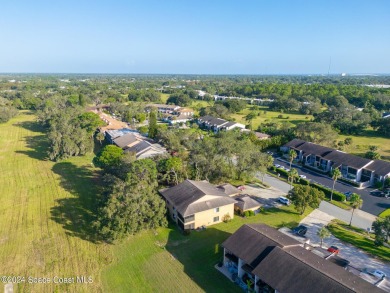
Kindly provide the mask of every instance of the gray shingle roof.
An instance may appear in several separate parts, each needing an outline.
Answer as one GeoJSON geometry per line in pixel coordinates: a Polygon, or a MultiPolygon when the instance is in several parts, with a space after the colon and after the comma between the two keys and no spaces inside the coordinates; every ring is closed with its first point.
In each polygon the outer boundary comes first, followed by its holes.
{"type": "Polygon", "coordinates": [[[234,204],[238,207],[243,211],[244,211],[255,208],[258,208],[262,206],[262,204],[261,204],[252,198],[248,195],[244,194],[246,195],[240,195],[233,198],[238,202],[234,204]]]}
{"type": "Polygon", "coordinates": [[[383,292],[383,291],[331,262],[320,257],[301,247],[293,247],[285,248],[275,247],[267,256],[253,271],[261,279],[272,287],[280,292],[293,293],[297,292],[304,293],[328,293],[332,292],[336,293],[347,292],[383,292]]]}
{"type": "Polygon", "coordinates": [[[216,187],[219,189],[220,189],[226,194],[230,196],[235,195],[241,192],[240,191],[240,190],[232,185],[228,183],[223,184],[216,187]]]}
{"type": "Polygon", "coordinates": [[[283,247],[293,245],[293,246],[300,245],[300,242],[280,232],[275,229],[263,224],[247,224],[242,226],[221,245],[235,255],[243,260],[254,268],[261,262],[274,247],[283,247]]]}
{"type": "Polygon", "coordinates": [[[246,268],[250,270],[262,280],[275,289],[280,292],[293,293],[297,292],[304,293],[332,293],[355,292],[383,292],[382,290],[349,272],[337,265],[301,247],[299,242],[275,229],[263,224],[249,224],[241,227],[221,245],[234,255],[242,259],[248,264],[246,268]]]}
{"type": "Polygon", "coordinates": [[[378,175],[384,176],[390,173],[390,162],[388,162],[380,160],[374,160],[371,164],[367,166],[367,169],[375,171],[375,174],[380,174],[378,175]]]}
{"type": "Polygon", "coordinates": [[[123,148],[130,144],[131,144],[137,141],[138,140],[136,135],[132,134],[133,133],[129,133],[122,136],[118,137],[113,141],[118,147],[123,148]]]}
{"type": "Polygon", "coordinates": [[[138,156],[144,152],[148,150],[152,147],[151,144],[145,141],[141,141],[135,145],[125,149],[124,151],[127,152],[133,152],[138,156]]]}
{"type": "Polygon", "coordinates": [[[229,204],[235,203],[235,201],[226,195],[223,191],[219,189],[215,186],[206,181],[195,181],[187,179],[181,183],[168,189],[160,190],[161,195],[172,203],[172,204],[182,216],[186,216],[194,214],[194,213],[229,204]],[[203,203],[194,203],[206,195],[211,195],[220,197],[219,198],[210,200],[203,203]]]}

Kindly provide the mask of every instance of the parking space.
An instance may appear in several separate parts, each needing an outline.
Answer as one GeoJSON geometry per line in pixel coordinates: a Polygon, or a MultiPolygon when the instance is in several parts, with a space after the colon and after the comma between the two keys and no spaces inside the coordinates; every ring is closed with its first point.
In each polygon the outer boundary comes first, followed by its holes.
{"type": "Polygon", "coordinates": [[[263,188],[258,185],[254,184],[244,185],[245,189],[241,192],[244,194],[247,194],[251,196],[264,206],[264,208],[271,207],[277,207],[281,205],[278,201],[279,196],[285,196],[285,193],[276,188],[272,187],[268,188],[263,188]]]}
{"type": "MultiPolygon", "coordinates": [[[[377,269],[384,272],[388,276],[390,276],[390,268],[389,264],[382,261],[349,244],[343,242],[332,235],[330,237],[323,240],[323,246],[326,250],[331,245],[338,247],[340,251],[338,255],[343,258],[348,260],[350,264],[349,270],[353,273],[359,275],[363,278],[373,283],[379,282],[379,284],[382,289],[387,290],[390,282],[386,279],[380,282],[380,279],[376,278],[364,273],[364,268],[377,269]]],[[[308,242],[313,246],[320,246],[321,240],[317,234],[318,230],[329,223],[334,217],[331,216],[317,209],[316,209],[300,222],[301,225],[305,225],[308,229],[305,237],[302,237],[292,234],[290,229],[286,228],[279,229],[280,231],[294,238],[303,243],[308,242]]]]}

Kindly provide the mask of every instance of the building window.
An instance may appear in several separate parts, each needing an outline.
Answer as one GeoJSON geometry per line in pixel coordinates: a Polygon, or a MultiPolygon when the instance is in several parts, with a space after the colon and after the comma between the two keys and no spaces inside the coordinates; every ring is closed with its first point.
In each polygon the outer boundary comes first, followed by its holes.
{"type": "Polygon", "coordinates": [[[219,216],[213,218],[213,222],[218,222],[219,220],[219,216]]]}
{"type": "Polygon", "coordinates": [[[216,211],[214,212],[219,212],[219,207],[218,207],[214,209],[216,211]]]}

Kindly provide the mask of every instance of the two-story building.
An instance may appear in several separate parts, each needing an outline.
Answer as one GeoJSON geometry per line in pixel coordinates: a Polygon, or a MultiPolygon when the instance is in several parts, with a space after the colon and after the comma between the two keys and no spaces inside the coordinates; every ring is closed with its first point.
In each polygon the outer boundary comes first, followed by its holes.
{"type": "Polygon", "coordinates": [[[196,229],[203,226],[207,226],[222,222],[226,216],[227,217],[234,218],[234,205],[236,201],[224,192],[224,188],[218,188],[218,186],[213,185],[206,181],[200,181],[186,180],[181,183],[170,188],[164,189],[159,191],[165,201],[169,213],[171,217],[178,225],[182,230],[192,229],[196,229]]]}
{"type": "Polygon", "coordinates": [[[245,125],[235,122],[224,120],[226,119],[217,118],[210,116],[204,116],[197,119],[197,122],[200,127],[204,129],[210,130],[216,133],[222,130],[226,131],[231,130],[235,128],[245,129],[245,125]]]}
{"type": "Polygon", "coordinates": [[[299,242],[293,238],[265,224],[247,224],[242,226],[222,244],[224,249],[223,256],[223,265],[229,277],[239,279],[241,284],[246,287],[249,285],[251,292],[310,293],[326,293],[333,292],[337,293],[368,292],[383,292],[381,289],[353,274],[341,266],[308,250],[299,242]]]}
{"type": "Polygon", "coordinates": [[[328,173],[337,168],[341,170],[343,180],[349,181],[361,187],[365,187],[373,185],[378,182],[382,182],[383,183],[386,178],[390,177],[390,162],[379,160],[372,160],[349,154],[333,148],[326,147],[302,140],[298,139],[294,139],[280,148],[287,155],[292,148],[297,154],[296,161],[301,163],[307,167],[323,173],[328,173]]]}

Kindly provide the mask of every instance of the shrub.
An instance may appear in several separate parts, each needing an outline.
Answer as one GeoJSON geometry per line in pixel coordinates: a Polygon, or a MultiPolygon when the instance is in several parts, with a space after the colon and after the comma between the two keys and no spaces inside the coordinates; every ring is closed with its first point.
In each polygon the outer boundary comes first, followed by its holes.
{"type": "Polygon", "coordinates": [[[250,210],[249,212],[249,216],[254,216],[255,215],[254,211],[250,210]]]}
{"type": "Polygon", "coordinates": [[[249,217],[249,211],[246,211],[242,214],[244,214],[244,217],[249,217]]]}
{"type": "MultiPolygon", "coordinates": [[[[330,198],[331,193],[331,189],[327,188],[317,184],[312,184],[313,187],[315,187],[320,190],[324,192],[325,196],[328,198],[330,198]]],[[[342,202],[346,200],[346,196],[342,193],[335,191],[333,193],[332,199],[338,201],[342,201],[342,202]]]]}
{"type": "Polygon", "coordinates": [[[282,113],[281,115],[280,113],[277,117],[280,119],[284,118],[283,117],[282,113]]]}
{"type": "Polygon", "coordinates": [[[229,213],[228,213],[224,215],[222,219],[222,221],[226,223],[231,221],[231,217],[229,213]]]}

